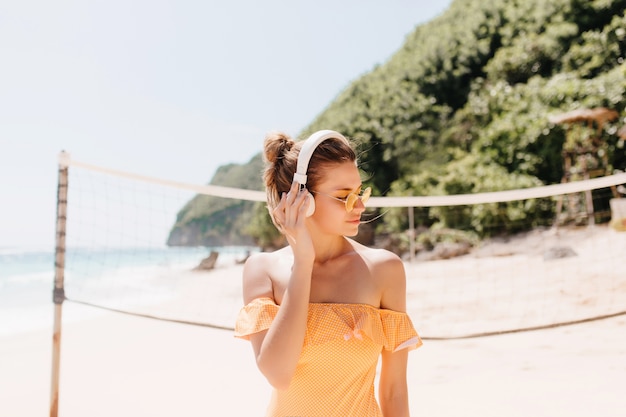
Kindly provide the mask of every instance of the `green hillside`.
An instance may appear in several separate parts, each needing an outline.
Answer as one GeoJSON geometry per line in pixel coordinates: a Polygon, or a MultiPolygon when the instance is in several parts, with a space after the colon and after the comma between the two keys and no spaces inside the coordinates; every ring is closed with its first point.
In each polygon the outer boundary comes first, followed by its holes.
{"type": "MultiPolygon", "coordinates": [[[[299,136],[304,137],[317,129],[335,129],[359,141],[361,164],[376,195],[440,195],[484,192],[529,187],[560,182],[564,174],[562,152],[566,138],[566,126],[549,122],[549,116],[581,108],[605,107],[617,111],[619,117],[605,124],[600,138],[607,142],[603,150],[607,166],[601,167],[608,173],[626,168],[625,143],[615,133],[625,122],[626,88],[626,0],[455,0],[446,12],[408,34],[404,44],[389,60],[353,82],[324,109],[299,136]]],[[[198,196],[181,209],[168,244],[248,244],[252,241],[263,247],[272,245],[276,238],[264,209],[249,203],[198,196]]],[[[526,202],[468,208],[462,216],[452,215],[444,208],[427,210],[420,218],[424,227],[435,225],[463,230],[483,236],[512,232],[553,219],[555,207],[549,202],[526,202]]],[[[260,189],[261,156],[245,165],[222,167],[212,180],[212,184],[260,189]]],[[[391,210],[376,225],[377,233],[392,233],[406,230],[406,210],[391,210]]],[[[589,140],[589,131],[580,130],[581,141],[589,140]]]]}
{"type": "MultiPolygon", "coordinates": [[[[213,197],[205,195],[196,195],[179,211],[175,224],[170,232],[167,242],[168,246],[217,246],[240,245],[255,245],[255,240],[248,234],[242,231],[251,221],[255,203],[247,201],[213,197]]],[[[219,167],[210,184],[254,190],[262,189],[261,173],[263,168],[263,162],[260,154],[252,158],[246,165],[231,164],[219,167]]]]}

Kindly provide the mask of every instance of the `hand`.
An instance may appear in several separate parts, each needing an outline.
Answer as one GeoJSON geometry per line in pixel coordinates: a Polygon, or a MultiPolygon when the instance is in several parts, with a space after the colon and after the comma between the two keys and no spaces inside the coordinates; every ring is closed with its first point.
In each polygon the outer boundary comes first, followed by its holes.
{"type": "Polygon", "coordinates": [[[285,235],[289,244],[292,248],[295,258],[298,259],[309,257],[314,260],[314,251],[311,237],[306,222],[306,214],[309,204],[309,199],[306,197],[310,194],[306,188],[301,189],[298,183],[294,181],[289,192],[282,195],[279,205],[273,210],[273,214],[275,221],[285,235]]]}

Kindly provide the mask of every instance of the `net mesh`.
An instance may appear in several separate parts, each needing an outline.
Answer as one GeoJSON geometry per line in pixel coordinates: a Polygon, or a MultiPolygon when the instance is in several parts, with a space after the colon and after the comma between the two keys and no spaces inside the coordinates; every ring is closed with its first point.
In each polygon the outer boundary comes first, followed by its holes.
{"type": "MultiPolygon", "coordinates": [[[[180,209],[198,193],[233,199],[263,201],[264,193],[218,187],[183,184],[114,171],[65,159],[63,163],[69,165],[65,278],[65,293],[68,300],[101,308],[172,321],[231,330],[241,305],[241,276],[244,259],[258,248],[248,246],[214,247],[167,247],[166,241],[180,209]],[[214,263],[208,270],[196,268],[213,253],[214,263]]],[[[428,251],[417,233],[416,259],[405,262],[407,273],[407,309],[424,338],[438,339],[472,337],[563,325],[626,313],[626,276],[623,272],[626,235],[603,222],[592,227],[575,221],[568,225],[547,223],[537,227],[524,223],[518,228],[532,230],[506,238],[485,240],[471,248],[461,245],[440,245],[428,251]]],[[[612,212],[601,204],[612,197],[616,184],[626,183],[621,174],[574,184],[576,189],[550,186],[523,190],[505,192],[469,196],[429,197],[380,197],[371,199],[372,207],[419,207],[414,223],[423,224],[433,215],[429,208],[444,208],[448,214],[462,216],[465,210],[498,203],[498,199],[519,204],[533,199],[548,202],[577,200],[577,193],[590,192],[600,208],[594,217],[607,220],[612,212]]],[[[512,225],[492,224],[495,229],[512,225]]]]}
{"type": "Polygon", "coordinates": [[[604,225],[584,228],[547,228],[537,229],[507,240],[493,240],[474,249],[471,254],[451,259],[413,263],[408,266],[407,307],[418,319],[424,335],[431,338],[465,338],[553,327],[626,314],[626,277],[622,255],[626,249],[626,237],[604,225]]]}
{"type": "Polygon", "coordinates": [[[232,269],[241,268],[241,261],[254,247],[168,247],[166,243],[169,233],[177,218],[177,212],[196,194],[190,190],[77,167],[69,167],[69,179],[65,274],[65,294],[68,300],[106,309],[169,320],[229,328],[233,323],[232,318],[240,302],[240,281],[232,279],[232,269]],[[218,255],[211,269],[196,269],[213,254],[218,255]]]}

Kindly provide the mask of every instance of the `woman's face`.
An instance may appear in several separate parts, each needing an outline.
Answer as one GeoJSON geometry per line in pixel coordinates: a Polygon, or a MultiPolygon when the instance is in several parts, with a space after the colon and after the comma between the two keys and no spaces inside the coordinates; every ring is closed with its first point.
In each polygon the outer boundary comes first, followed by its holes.
{"type": "Polygon", "coordinates": [[[315,212],[312,218],[320,229],[325,233],[347,236],[355,236],[358,232],[358,228],[360,224],[360,219],[365,207],[360,198],[357,199],[351,211],[346,210],[345,200],[350,193],[361,194],[362,184],[358,169],[354,162],[347,161],[331,165],[324,169],[324,175],[314,189],[310,190],[315,198],[315,212]]]}

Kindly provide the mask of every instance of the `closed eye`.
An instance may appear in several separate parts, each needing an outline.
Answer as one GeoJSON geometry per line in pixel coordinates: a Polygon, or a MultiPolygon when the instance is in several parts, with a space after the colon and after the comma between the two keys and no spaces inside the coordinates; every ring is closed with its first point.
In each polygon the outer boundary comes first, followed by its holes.
{"type": "Polygon", "coordinates": [[[341,200],[345,202],[350,196],[351,195],[357,195],[355,196],[360,197],[363,195],[363,191],[361,187],[359,187],[356,192],[348,192],[348,194],[344,196],[336,197],[335,198],[339,200],[341,200]]]}

